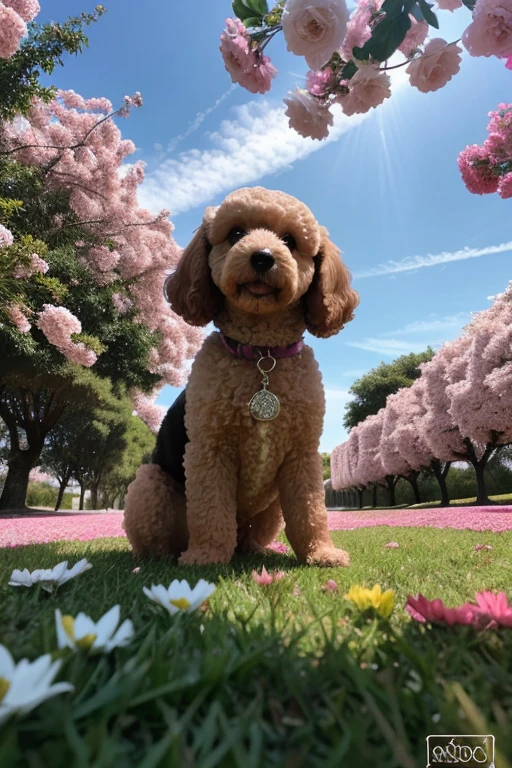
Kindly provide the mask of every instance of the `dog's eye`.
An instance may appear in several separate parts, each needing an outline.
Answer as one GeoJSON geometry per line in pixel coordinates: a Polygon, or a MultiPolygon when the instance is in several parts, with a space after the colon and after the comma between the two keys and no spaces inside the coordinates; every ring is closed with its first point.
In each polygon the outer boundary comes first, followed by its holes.
{"type": "Polygon", "coordinates": [[[230,230],[227,238],[230,244],[233,245],[243,238],[247,234],[245,230],[240,227],[235,227],[230,230]]]}
{"type": "Polygon", "coordinates": [[[296,248],[296,243],[295,239],[292,235],[288,234],[285,234],[281,239],[289,249],[290,251],[294,251],[296,248]]]}

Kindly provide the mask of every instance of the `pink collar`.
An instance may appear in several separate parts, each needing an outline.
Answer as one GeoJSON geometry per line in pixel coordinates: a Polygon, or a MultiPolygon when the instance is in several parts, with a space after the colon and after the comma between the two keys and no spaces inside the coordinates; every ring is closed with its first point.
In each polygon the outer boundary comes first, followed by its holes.
{"type": "Polygon", "coordinates": [[[231,338],[225,336],[224,333],[220,332],[220,339],[224,347],[232,356],[242,358],[248,360],[257,360],[270,354],[275,360],[293,357],[301,353],[304,347],[304,340],[302,339],[288,346],[276,346],[272,347],[256,346],[248,344],[243,344],[231,338]]]}

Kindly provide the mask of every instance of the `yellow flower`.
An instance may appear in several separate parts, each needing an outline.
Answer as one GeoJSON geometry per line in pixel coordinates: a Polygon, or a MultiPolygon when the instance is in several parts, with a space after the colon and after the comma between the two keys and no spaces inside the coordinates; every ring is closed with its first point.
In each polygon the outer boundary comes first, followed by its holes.
{"type": "Polygon", "coordinates": [[[344,599],[352,601],[362,612],[372,607],[382,618],[388,618],[392,612],[394,605],[394,592],[391,590],[382,591],[381,586],[378,584],[371,589],[366,588],[358,585],[352,586],[344,599]]]}

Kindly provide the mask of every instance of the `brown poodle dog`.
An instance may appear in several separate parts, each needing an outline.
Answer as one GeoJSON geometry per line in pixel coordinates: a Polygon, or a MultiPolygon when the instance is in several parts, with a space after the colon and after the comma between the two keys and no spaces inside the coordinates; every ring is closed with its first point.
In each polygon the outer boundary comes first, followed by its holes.
{"type": "Polygon", "coordinates": [[[311,349],[301,341],[306,329],[322,339],[338,333],[351,318],[358,301],[339,251],[305,205],[287,194],[258,187],[241,189],[229,195],[218,208],[207,208],[201,225],[166,284],[165,291],[174,311],[192,325],[203,326],[212,321],[219,330],[207,337],[194,362],[185,395],[179,397],[162,424],[152,464],[140,467],[126,497],[125,528],[135,554],[175,554],[183,564],[228,563],[236,549],[263,552],[283,528],[300,562],[331,566],[347,566],[349,554],[334,547],[329,536],[319,444],[326,407],[320,373],[311,349]]]}

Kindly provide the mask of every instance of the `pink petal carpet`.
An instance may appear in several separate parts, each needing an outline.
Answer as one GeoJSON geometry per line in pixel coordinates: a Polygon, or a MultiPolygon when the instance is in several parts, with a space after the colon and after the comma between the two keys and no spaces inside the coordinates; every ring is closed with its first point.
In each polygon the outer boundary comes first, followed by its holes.
{"type": "MultiPolygon", "coordinates": [[[[480,531],[502,532],[512,530],[512,506],[497,506],[493,507],[465,507],[388,511],[384,510],[355,512],[329,511],[329,530],[352,530],[360,528],[380,526],[395,527],[428,527],[480,531]]],[[[68,514],[60,516],[44,515],[6,519],[0,519],[0,548],[67,540],[87,541],[99,538],[125,536],[122,526],[123,512],[108,512],[110,513],[68,514]]]]}

